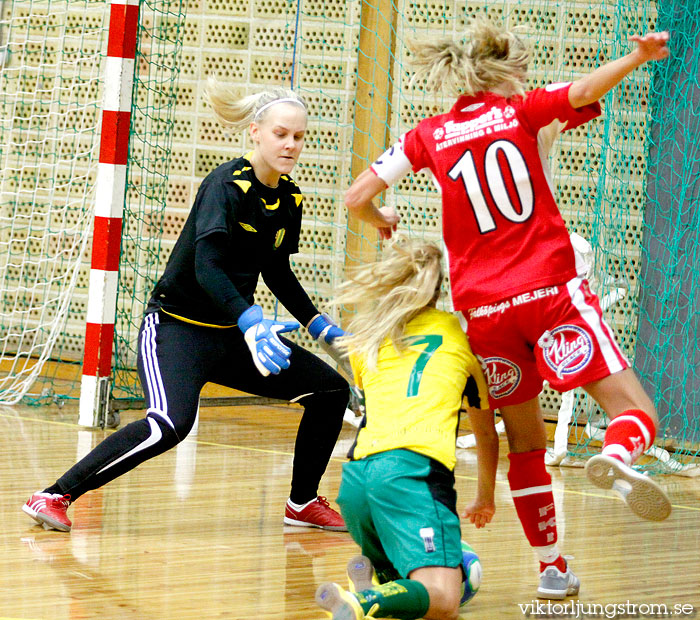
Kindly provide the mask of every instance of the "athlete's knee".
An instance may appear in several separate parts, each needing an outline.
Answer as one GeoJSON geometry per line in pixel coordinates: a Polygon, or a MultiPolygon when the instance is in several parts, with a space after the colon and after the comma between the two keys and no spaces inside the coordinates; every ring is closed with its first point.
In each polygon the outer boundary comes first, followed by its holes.
{"type": "Polygon", "coordinates": [[[146,417],[151,429],[151,440],[162,448],[168,449],[175,446],[187,436],[192,425],[187,426],[181,424],[177,426],[167,417],[160,412],[155,410],[148,410],[146,417]]]}
{"type": "Polygon", "coordinates": [[[626,369],[585,385],[582,388],[591,395],[605,411],[610,418],[614,418],[630,410],[643,410],[658,426],[658,417],[652,401],[633,370],[628,368],[626,369]]]}
{"type": "MultiPolygon", "coordinates": [[[[326,393],[326,397],[324,401],[324,407],[328,414],[341,421],[349,405],[350,397],[350,390],[346,383],[344,387],[326,393]]],[[[338,422],[340,425],[342,422],[338,422]]]]}
{"type": "Polygon", "coordinates": [[[460,597],[459,593],[450,588],[446,588],[441,585],[431,584],[427,588],[430,600],[430,605],[428,611],[424,617],[427,620],[457,620],[459,616],[459,601],[460,597]]]}
{"type": "Polygon", "coordinates": [[[458,606],[445,606],[441,604],[437,605],[433,605],[433,602],[431,598],[431,606],[428,611],[428,613],[424,616],[426,620],[458,620],[459,616],[459,610],[458,606]]]}
{"type": "Polygon", "coordinates": [[[547,444],[547,435],[538,400],[536,398],[517,405],[505,406],[501,408],[501,415],[504,422],[510,453],[523,453],[545,448],[547,444]]]}
{"type": "Polygon", "coordinates": [[[350,398],[350,391],[348,383],[344,379],[343,383],[337,386],[331,393],[331,398],[336,402],[338,407],[344,410],[348,403],[350,398]]]}
{"type": "Polygon", "coordinates": [[[429,597],[429,608],[424,617],[428,620],[457,620],[459,613],[459,606],[461,594],[461,579],[462,571],[458,568],[434,567],[425,567],[411,572],[410,579],[420,582],[425,588],[429,597]]]}
{"type": "Polygon", "coordinates": [[[336,398],[341,401],[345,399],[346,403],[349,398],[349,385],[346,379],[344,379],[339,373],[335,372],[332,374],[325,378],[322,384],[322,388],[323,392],[328,394],[330,398],[336,398]]]}
{"type": "Polygon", "coordinates": [[[310,406],[319,406],[328,411],[332,411],[336,410],[344,413],[350,397],[350,392],[348,383],[338,374],[336,379],[322,385],[316,391],[304,395],[297,399],[297,402],[308,408],[310,406]]]}

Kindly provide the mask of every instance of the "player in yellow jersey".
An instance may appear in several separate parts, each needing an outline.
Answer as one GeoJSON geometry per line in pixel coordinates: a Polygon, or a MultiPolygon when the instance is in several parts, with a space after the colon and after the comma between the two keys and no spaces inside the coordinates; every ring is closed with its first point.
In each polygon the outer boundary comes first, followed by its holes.
{"type": "Polygon", "coordinates": [[[317,603],[338,618],[357,620],[370,616],[409,619],[454,620],[458,615],[464,577],[460,522],[456,508],[456,493],[454,488],[455,444],[463,394],[472,408],[488,409],[487,387],[480,368],[456,317],[435,308],[442,278],[440,249],[430,243],[400,241],[387,250],[382,260],[358,269],[342,287],[336,302],[355,306],[356,313],[348,328],[352,335],[336,341],[349,352],[356,385],[364,391],[366,414],[350,453],[350,461],[344,465],[338,503],[349,531],[364,553],[350,561],[348,569],[354,592],[348,592],[335,583],[322,584],[316,592],[317,603]]]}

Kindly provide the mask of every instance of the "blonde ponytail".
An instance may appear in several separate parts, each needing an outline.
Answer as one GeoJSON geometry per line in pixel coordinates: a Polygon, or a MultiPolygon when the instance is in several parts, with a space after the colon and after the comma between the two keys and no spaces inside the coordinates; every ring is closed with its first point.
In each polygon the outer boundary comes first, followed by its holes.
{"type": "Polygon", "coordinates": [[[407,46],[412,56],[408,61],[414,70],[410,85],[423,84],[428,92],[445,92],[451,96],[470,95],[484,91],[495,91],[508,95],[523,94],[525,78],[531,54],[522,41],[513,33],[485,20],[475,20],[465,30],[462,40],[456,41],[448,38],[426,41],[407,41],[407,46]]]}
{"type": "Polygon", "coordinates": [[[278,100],[282,100],[297,103],[307,110],[307,106],[305,100],[293,90],[282,87],[272,87],[259,93],[240,98],[235,91],[212,75],[208,77],[204,92],[204,98],[211,108],[217,121],[226,129],[235,133],[242,131],[248,127],[251,121],[261,122],[265,117],[269,109],[268,105],[278,100]]]}
{"type": "Polygon", "coordinates": [[[357,354],[365,359],[370,368],[375,368],[379,349],[386,338],[390,338],[397,351],[402,352],[406,347],[403,338],[406,324],[429,306],[434,306],[438,296],[442,279],[441,260],[442,254],[439,248],[433,244],[417,240],[399,239],[387,248],[382,259],[375,263],[364,265],[350,272],[348,280],[341,285],[334,303],[354,306],[356,313],[347,326],[349,335],[335,341],[343,348],[357,354]]]}

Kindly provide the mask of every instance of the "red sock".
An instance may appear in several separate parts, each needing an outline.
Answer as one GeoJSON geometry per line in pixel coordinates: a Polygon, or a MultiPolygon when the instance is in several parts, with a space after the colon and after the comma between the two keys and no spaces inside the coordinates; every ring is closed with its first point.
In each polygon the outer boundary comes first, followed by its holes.
{"type": "Polygon", "coordinates": [[[534,547],[542,547],[553,545],[557,540],[557,534],[555,512],[551,483],[551,477],[546,470],[544,462],[545,449],[541,449],[525,453],[512,453],[508,455],[510,462],[508,477],[515,508],[529,543],[534,547]]]}
{"type": "Polygon", "coordinates": [[[641,410],[628,410],[613,419],[606,430],[602,454],[616,458],[628,465],[633,464],[645,450],[651,446],[656,434],[655,424],[648,414],[641,410]]]}
{"type": "Polygon", "coordinates": [[[553,562],[546,562],[540,561],[540,572],[543,572],[547,567],[553,565],[564,574],[567,570],[567,564],[565,560],[562,555],[558,555],[558,558],[553,562]]]}

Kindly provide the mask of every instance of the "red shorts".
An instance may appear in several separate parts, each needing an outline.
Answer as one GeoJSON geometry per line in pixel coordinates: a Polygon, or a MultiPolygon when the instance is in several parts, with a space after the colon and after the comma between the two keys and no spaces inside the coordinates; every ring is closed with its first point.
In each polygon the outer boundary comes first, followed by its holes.
{"type": "Polygon", "coordinates": [[[613,374],[629,367],[629,363],[617,344],[610,328],[604,320],[597,296],[591,291],[586,280],[576,278],[565,284],[547,287],[516,295],[497,302],[463,311],[471,348],[481,362],[489,388],[490,406],[495,409],[505,405],[516,405],[536,397],[542,390],[544,380],[561,393],[613,374]]]}

